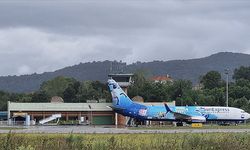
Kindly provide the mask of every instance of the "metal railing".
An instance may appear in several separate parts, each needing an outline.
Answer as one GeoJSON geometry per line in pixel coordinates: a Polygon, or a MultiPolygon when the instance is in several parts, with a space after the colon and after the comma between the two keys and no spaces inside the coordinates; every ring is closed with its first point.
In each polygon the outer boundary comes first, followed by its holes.
{"type": "Polygon", "coordinates": [[[8,125],[8,121],[0,121],[0,126],[4,126],[8,125]]]}

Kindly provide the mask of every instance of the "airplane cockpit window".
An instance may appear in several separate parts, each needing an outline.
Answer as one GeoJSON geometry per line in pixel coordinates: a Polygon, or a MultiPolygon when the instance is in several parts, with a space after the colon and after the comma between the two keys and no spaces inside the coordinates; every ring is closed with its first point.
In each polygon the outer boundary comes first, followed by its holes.
{"type": "Polygon", "coordinates": [[[116,89],[117,87],[114,83],[113,85],[113,89],[116,89]]]}

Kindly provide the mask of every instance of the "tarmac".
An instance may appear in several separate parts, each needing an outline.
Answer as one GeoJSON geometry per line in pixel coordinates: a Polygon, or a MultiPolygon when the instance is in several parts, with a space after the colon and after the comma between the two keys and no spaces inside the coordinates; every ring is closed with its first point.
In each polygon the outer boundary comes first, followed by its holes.
{"type": "Polygon", "coordinates": [[[5,126],[7,127],[0,127],[0,133],[7,133],[11,132],[16,133],[56,133],[65,134],[69,133],[90,134],[100,133],[104,134],[123,134],[144,133],[210,133],[221,132],[230,133],[228,132],[235,133],[240,133],[244,132],[246,133],[250,133],[250,129],[195,129],[191,128],[185,129],[177,129],[179,128],[173,129],[139,129],[133,128],[133,129],[125,127],[121,128],[118,128],[114,126],[37,126],[21,127],[23,126],[16,127],[10,126],[12,127],[5,126]]]}

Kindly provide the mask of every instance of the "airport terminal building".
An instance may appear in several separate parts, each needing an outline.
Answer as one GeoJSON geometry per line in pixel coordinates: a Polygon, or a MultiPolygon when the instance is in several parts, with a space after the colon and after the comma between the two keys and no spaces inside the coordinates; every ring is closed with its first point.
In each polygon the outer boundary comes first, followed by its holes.
{"type": "Polygon", "coordinates": [[[69,121],[69,120],[73,121],[80,120],[84,123],[89,123],[98,125],[99,124],[114,124],[115,122],[115,115],[111,108],[107,106],[111,106],[111,103],[57,103],[53,102],[49,103],[22,103],[8,102],[8,118],[12,120],[11,121],[12,124],[17,124],[19,120],[20,122],[25,121],[26,116],[29,116],[30,120],[34,120],[36,124],[38,124],[40,120],[47,118],[55,114],[61,114],[60,120],[65,121],[69,121]]]}
{"type": "MultiPolygon", "coordinates": [[[[26,103],[8,102],[8,106],[7,115],[9,125],[30,125],[45,124],[52,121],[58,121],[69,123],[71,122],[75,124],[105,125],[125,125],[128,118],[118,114],[113,111],[111,107],[112,103],[98,103],[94,102],[88,103],[64,103],[63,100],[57,97],[54,101],[52,97],[51,103],[26,103]]],[[[132,82],[131,78],[134,74],[109,74],[109,77],[115,79],[125,92],[127,92],[127,88],[132,82]]],[[[144,103],[139,99],[134,100],[149,106],[152,105],[163,105],[163,103],[144,103]]],[[[169,106],[175,106],[175,101],[168,103],[169,106]]]]}
{"type": "MultiPolygon", "coordinates": [[[[29,125],[34,125],[41,124],[40,120],[45,120],[50,118],[54,120],[53,116],[56,114],[60,114],[60,121],[65,121],[69,123],[72,121],[77,122],[84,124],[97,125],[125,125],[126,121],[126,117],[115,113],[110,107],[113,103],[67,103],[59,102],[61,103],[56,102],[46,103],[24,103],[8,102],[8,111],[9,125],[24,125],[28,122],[29,125]]],[[[142,103],[148,105],[163,105],[163,103],[142,103]]],[[[167,104],[171,106],[176,106],[174,101],[167,104]]]]}

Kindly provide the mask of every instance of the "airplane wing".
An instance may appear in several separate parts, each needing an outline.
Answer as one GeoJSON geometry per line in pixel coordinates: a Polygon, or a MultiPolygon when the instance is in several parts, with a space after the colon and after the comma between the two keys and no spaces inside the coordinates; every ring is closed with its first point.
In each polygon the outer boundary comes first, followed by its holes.
{"type": "Polygon", "coordinates": [[[115,110],[124,110],[126,109],[122,108],[111,106],[107,106],[107,107],[112,109],[115,110]]]}
{"type": "Polygon", "coordinates": [[[170,112],[174,114],[175,119],[182,120],[186,120],[194,122],[204,122],[206,121],[205,117],[204,117],[200,115],[189,115],[181,113],[175,112],[170,109],[166,103],[164,103],[164,105],[167,111],[167,113],[170,112]]]}
{"type": "Polygon", "coordinates": [[[174,112],[172,112],[174,115],[176,119],[184,120],[188,120],[192,118],[192,116],[180,113],[174,112]]]}
{"type": "Polygon", "coordinates": [[[172,111],[165,102],[164,105],[166,109],[168,113],[169,112],[173,113],[176,119],[189,119],[191,116],[192,118],[192,116],[180,113],[172,111]]]}

